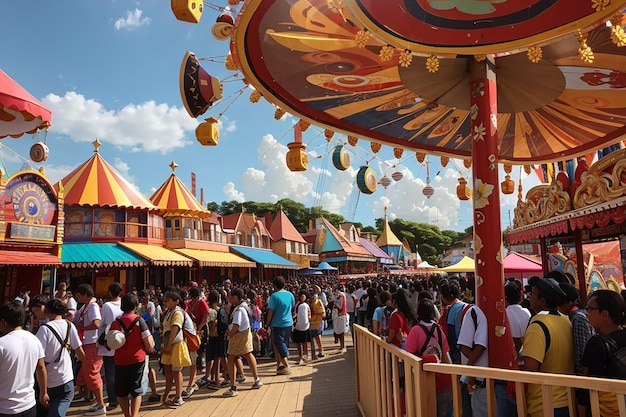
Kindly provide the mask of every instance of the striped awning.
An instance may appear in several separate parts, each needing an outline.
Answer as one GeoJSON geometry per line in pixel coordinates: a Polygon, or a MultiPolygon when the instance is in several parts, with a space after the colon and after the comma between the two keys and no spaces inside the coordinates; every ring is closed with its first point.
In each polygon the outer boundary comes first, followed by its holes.
{"type": "Polygon", "coordinates": [[[149,266],[148,260],[114,243],[64,243],[62,246],[62,253],[61,260],[63,267],[70,268],[88,268],[111,267],[128,267],[149,266]]]}
{"type": "MultiPolygon", "coordinates": [[[[211,217],[211,212],[207,210],[200,204],[196,198],[176,175],[172,173],[166,182],[161,185],[153,194],[150,199],[153,204],[162,210],[174,214],[190,214],[200,216],[211,217]]],[[[171,168],[175,169],[176,165],[172,162],[171,168]]]]}
{"type": "Polygon", "coordinates": [[[179,266],[190,267],[194,264],[192,260],[172,250],[158,246],[145,244],[118,242],[119,245],[148,260],[149,260],[151,265],[158,266],[179,266]]]}
{"type": "Polygon", "coordinates": [[[302,268],[299,264],[290,261],[278,255],[270,250],[239,246],[231,246],[231,250],[237,254],[242,256],[255,262],[266,268],[296,269],[302,268]]]}
{"type": "Polygon", "coordinates": [[[154,205],[100,156],[98,150],[100,143],[94,140],[95,153],[91,158],[78,167],[56,184],[55,188],[58,192],[61,184],[64,193],[65,205],[70,206],[90,206],[147,209],[157,209],[154,205]]]}
{"type": "Polygon", "coordinates": [[[197,261],[200,267],[245,267],[252,268],[256,267],[256,263],[243,258],[233,253],[195,249],[185,249],[176,249],[176,251],[197,261]]]}
{"type": "Polygon", "coordinates": [[[62,264],[60,258],[52,254],[38,251],[24,251],[4,250],[0,250],[0,265],[10,265],[33,266],[54,266],[62,264]]]}

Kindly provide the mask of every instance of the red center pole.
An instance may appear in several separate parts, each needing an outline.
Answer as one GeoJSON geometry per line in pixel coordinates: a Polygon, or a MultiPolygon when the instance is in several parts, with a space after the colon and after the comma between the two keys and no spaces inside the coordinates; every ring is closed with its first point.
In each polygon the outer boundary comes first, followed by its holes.
{"type": "Polygon", "coordinates": [[[503,265],[501,221],[498,163],[497,110],[497,95],[494,56],[490,55],[482,63],[470,58],[471,77],[470,88],[473,183],[475,279],[476,285],[476,303],[486,315],[489,327],[488,336],[489,366],[501,368],[517,368],[517,363],[515,357],[514,346],[506,315],[504,297],[504,272],[503,265]]]}

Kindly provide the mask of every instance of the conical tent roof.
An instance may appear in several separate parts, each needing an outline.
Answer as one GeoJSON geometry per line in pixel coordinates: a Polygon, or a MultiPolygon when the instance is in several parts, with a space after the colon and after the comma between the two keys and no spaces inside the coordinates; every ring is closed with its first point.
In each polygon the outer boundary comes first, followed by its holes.
{"type": "Polygon", "coordinates": [[[62,186],[66,206],[91,206],[148,209],[157,209],[153,204],[110,165],[102,157],[99,153],[100,142],[97,140],[93,142],[95,148],[93,156],[74,170],[55,185],[55,189],[59,192],[59,182],[62,186]]]}
{"type": "MultiPolygon", "coordinates": [[[[150,198],[153,204],[162,210],[172,213],[181,214],[205,215],[210,217],[211,213],[202,206],[195,197],[173,171],[170,176],[153,194],[150,198]]],[[[174,172],[177,164],[173,161],[170,166],[174,172]]]]}
{"type": "Polygon", "coordinates": [[[398,247],[402,246],[402,242],[398,238],[392,231],[388,223],[386,213],[386,208],[385,210],[383,232],[377,240],[375,244],[379,247],[398,246],[398,247]]]}
{"type": "Polygon", "coordinates": [[[467,256],[464,256],[458,263],[448,266],[449,267],[440,268],[440,271],[451,273],[460,273],[475,272],[475,260],[467,256]]]}

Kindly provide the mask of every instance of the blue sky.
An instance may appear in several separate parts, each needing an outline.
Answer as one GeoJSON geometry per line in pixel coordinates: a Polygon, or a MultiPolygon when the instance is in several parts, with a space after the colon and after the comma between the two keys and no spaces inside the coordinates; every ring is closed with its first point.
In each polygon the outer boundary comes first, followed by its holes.
{"type": "MultiPolygon", "coordinates": [[[[207,6],[199,24],[195,25],[175,20],[167,0],[125,1],[94,1],[74,0],[42,1],[4,0],[0,17],[0,33],[4,39],[0,68],[48,106],[53,111],[52,126],[48,134],[49,159],[42,164],[49,179],[56,182],[93,155],[92,141],[97,138],[102,142],[100,154],[147,197],[171,175],[169,164],[174,160],[179,166],[175,173],[190,187],[190,172],[196,172],[198,200],[203,187],[205,201],[274,201],[288,197],[309,206],[320,205],[351,220],[372,226],[387,205],[389,217],[439,225],[442,229],[463,230],[472,224],[471,201],[461,202],[456,198],[455,189],[459,172],[468,178],[471,172],[457,159],[442,169],[438,157],[429,156],[430,179],[436,193],[428,200],[421,193],[426,181],[426,166],[417,162],[413,152],[406,151],[400,160],[394,159],[391,147],[385,145],[377,156],[373,155],[366,140],[360,140],[356,147],[346,146],[350,153],[352,167],[342,173],[331,165],[332,148],[346,138],[337,134],[328,144],[320,128],[312,127],[303,134],[310,160],[307,172],[292,173],[285,166],[286,145],[293,140],[292,126],[298,120],[288,114],[279,121],[274,120],[275,108],[264,99],[254,105],[247,99],[252,91],[249,87],[238,98],[233,99],[244,84],[222,65],[230,43],[213,39],[211,28],[220,12],[207,6]],[[180,99],[178,78],[182,58],[188,49],[203,59],[202,65],[211,74],[224,80],[224,99],[197,120],[188,117],[180,99]],[[368,160],[379,178],[400,170],[404,175],[403,179],[370,195],[360,194],[355,183],[355,174],[368,160]],[[195,140],[195,128],[205,117],[220,115],[220,140],[217,147],[203,147],[195,140]]],[[[7,138],[0,141],[0,156],[10,173],[16,172],[25,161],[13,153],[26,157],[37,138],[27,135],[17,139],[7,138]]],[[[507,227],[518,197],[514,194],[502,197],[502,226],[507,227]]],[[[537,183],[536,176],[521,173],[525,192],[537,183]]],[[[520,177],[519,167],[514,167],[512,178],[517,182],[520,177]]]]}

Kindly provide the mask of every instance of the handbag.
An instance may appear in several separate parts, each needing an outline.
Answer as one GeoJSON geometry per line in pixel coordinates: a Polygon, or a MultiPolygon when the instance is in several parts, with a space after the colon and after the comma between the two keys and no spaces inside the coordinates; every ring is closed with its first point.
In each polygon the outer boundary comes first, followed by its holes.
{"type": "Polygon", "coordinates": [[[195,352],[199,349],[201,344],[201,340],[200,336],[196,334],[192,334],[192,333],[185,329],[183,329],[184,337],[184,339],[190,352],[195,352]]]}

